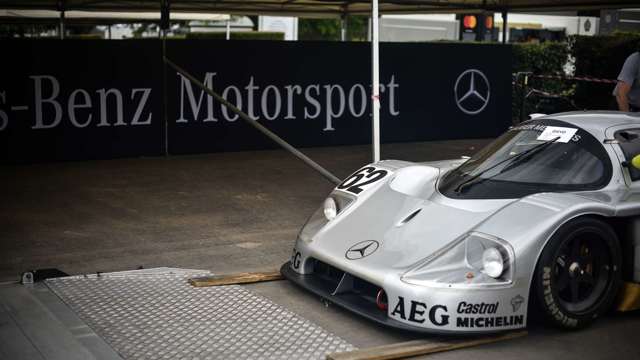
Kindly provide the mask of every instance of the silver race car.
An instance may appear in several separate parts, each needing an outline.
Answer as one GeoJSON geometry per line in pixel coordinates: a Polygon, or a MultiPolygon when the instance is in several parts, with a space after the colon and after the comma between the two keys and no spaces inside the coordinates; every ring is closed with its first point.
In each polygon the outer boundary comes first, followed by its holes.
{"type": "Polygon", "coordinates": [[[540,117],[515,126],[471,158],[423,163],[388,160],[362,167],[338,185],[302,228],[296,241],[291,260],[282,266],[281,271],[286,278],[335,304],[375,321],[395,328],[432,333],[471,333],[500,331],[525,327],[532,314],[538,314],[563,328],[581,328],[611,308],[623,280],[640,282],[640,159],[640,116],[614,112],[575,112],[540,117]]]}

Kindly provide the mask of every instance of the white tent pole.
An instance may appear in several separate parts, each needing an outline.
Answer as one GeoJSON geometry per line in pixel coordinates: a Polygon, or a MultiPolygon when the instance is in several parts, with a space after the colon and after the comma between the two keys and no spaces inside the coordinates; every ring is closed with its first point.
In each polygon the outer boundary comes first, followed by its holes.
{"type": "Polygon", "coordinates": [[[372,93],[372,130],[373,162],[376,162],[380,160],[380,102],[379,93],[380,89],[379,82],[379,27],[378,4],[378,0],[372,0],[372,13],[371,17],[372,23],[372,93]]]}
{"type": "Polygon", "coordinates": [[[341,41],[343,42],[347,40],[347,18],[346,14],[343,14],[341,17],[341,41]]]}
{"type": "Polygon", "coordinates": [[[230,17],[226,22],[226,40],[230,40],[230,31],[231,33],[230,24],[230,17]]]}

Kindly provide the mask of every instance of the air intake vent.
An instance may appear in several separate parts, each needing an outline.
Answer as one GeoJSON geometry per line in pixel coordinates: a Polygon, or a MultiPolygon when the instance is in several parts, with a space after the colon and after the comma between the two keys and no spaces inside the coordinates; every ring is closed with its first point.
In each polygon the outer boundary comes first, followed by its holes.
{"type": "Polygon", "coordinates": [[[422,208],[416,210],[410,214],[396,225],[397,226],[399,227],[404,225],[409,222],[417,215],[421,212],[422,208]]]}

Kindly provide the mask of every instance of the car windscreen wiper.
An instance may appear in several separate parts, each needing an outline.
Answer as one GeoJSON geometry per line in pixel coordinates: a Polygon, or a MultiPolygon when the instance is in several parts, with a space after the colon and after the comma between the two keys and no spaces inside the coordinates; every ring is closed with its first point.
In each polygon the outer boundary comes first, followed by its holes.
{"type": "MultiPolygon", "coordinates": [[[[534,154],[535,153],[542,150],[559,139],[561,138],[559,136],[552,139],[548,140],[512,157],[503,160],[472,176],[466,180],[460,183],[454,190],[455,193],[460,193],[464,188],[478,182],[476,180],[482,175],[502,164],[506,162],[511,161],[514,165],[519,159],[523,159],[534,154]]],[[[502,171],[488,178],[483,179],[479,180],[481,181],[488,179],[498,175],[505,171],[502,171]]],[[[510,169],[514,167],[509,167],[510,169]]]]}

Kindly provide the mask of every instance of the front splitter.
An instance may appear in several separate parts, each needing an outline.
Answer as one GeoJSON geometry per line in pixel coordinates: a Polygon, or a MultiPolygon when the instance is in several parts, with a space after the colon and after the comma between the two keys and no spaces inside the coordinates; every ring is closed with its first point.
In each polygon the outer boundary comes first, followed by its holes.
{"type": "Polygon", "coordinates": [[[403,331],[435,335],[475,336],[479,337],[491,334],[498,334],[513,331],[513,329],[497,330],[475,331],[442,330],[413,326],[404,323],[387,316],[386,312],[382,312],[376,307],[365,301],[359,296],[354,294],[344,293],[333,295],[322,285],[322,281],[311,274],[307,275],[298,274],[291,269],[290,261],[281,266],[280,271],[286,279],[332,303],[365,318],[388,327],[403,331]]]}
{"type": "Polygon", "coordinates": [[[396,320],[388,317],[386,313],[381,311],[376,307],[362,300],[360,296],[349,294],[344,294],[333,295],[322,286],[320,280],[312,275],[302,275],[295,272],[291,269],[290,261],[281,266],[280,270],[283,276],[290,281],[332,303],[365,318],[375,322],[398,330],[436,335],[481,335],[477,333],[437,330],[419,327],[411,326],[396,320]]]}

